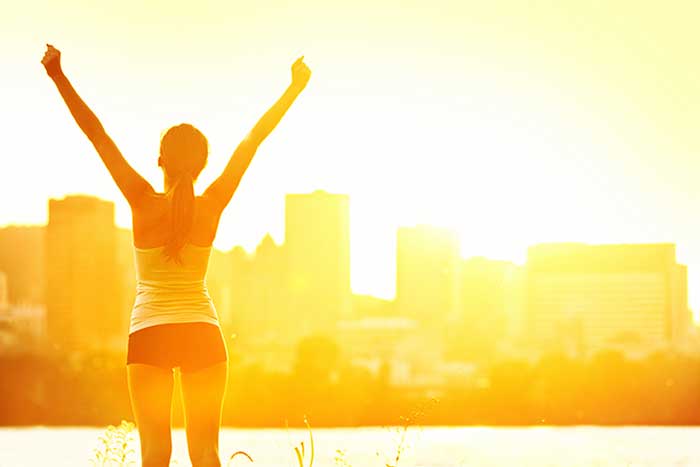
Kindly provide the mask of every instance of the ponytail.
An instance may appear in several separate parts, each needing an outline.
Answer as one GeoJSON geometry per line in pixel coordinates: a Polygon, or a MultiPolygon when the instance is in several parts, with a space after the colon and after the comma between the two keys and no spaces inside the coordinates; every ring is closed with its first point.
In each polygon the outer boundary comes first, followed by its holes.
{"type": "Polygon", "coordinates": [[[195,206],[194,182],[206,164],[208,153],[208,142],[202,133],[191,125],[184,123],[170,128],[161,138],[159,164],[163,169],[168,181],[173,182],[166,195],[170,201],[171,216],[170,235],[163,252],[167,258],[180,264],[182,263],[181,252],[188,240],[193,226],[195,206]]]}
{"type": "Polygon", "coordinates": [[[171,199],[171,228],[170,237],[165,247],[165,254],[169,259],[174,260],[178,263],[182,262],[180,254],[187,241],[193,225],[195,200],[194,191],[194,180],[192,174],[184,170],[168,194],[171,199]]]}

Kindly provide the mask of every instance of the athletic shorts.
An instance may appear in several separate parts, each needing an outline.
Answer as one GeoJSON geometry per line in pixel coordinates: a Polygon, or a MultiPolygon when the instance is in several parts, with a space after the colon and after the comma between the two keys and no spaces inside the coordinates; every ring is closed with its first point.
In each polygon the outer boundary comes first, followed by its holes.
{"type": "Polygon", "coordinates": [[[196,371],[218,363],[227,361],[227,348],[220,328],[213,324],[202,322],[193,322],[189,323],[176,323],[151,326],[131,333],[128,340],[127,365],[133,363],[147,364],[167,369],[178,367],[184,372],[196,371]]]}

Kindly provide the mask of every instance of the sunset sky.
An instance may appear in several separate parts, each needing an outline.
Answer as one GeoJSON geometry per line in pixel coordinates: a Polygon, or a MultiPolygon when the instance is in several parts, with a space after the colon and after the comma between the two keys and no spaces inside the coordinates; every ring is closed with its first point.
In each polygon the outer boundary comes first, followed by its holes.
{"type": "Polygon", "coordinates": [[[700,53],[699,2],[690,1],[532,1],[399,0],[210,2],[65,0],[61,2],[26,1],[4,5],[0,23],[2,156],[0,160],[0,225],[47,222],[47,198],[83,192],[117,201],[117,224],[130,226],[129,210],[87,139],[80,133],[40,63],[47,41],[60,49],[65,72],[134,167],[161,190],[163,178],[156,164],[160,134],[174,123],[189,122],[201,129],[210,140],[210,161],[196,188],[201,192],[220,172],[237,143],[290,83],[290,64],[302,53],[313,72],[308,88],[259,151],[223,218],[215,245],[225,250],[239,243],[251,251],[266,232],[282,243],[284,194],[319,189],[351,195],[352,284],[354,291],[392,298],[394,291],[395,228],[425,222],[457,229],[465,256],[480,255],[523,262],[528,244],[552,241],[677,243],[679,261],[689,265],[691,307],[700,310],[700,185],[700,53]]]}

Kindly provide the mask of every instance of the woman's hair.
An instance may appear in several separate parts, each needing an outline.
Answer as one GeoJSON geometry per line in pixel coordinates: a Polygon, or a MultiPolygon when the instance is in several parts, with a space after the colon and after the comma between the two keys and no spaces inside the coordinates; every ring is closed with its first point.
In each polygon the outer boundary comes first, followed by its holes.
{"type": "Polygon", "coordinates": [[[195,196],[193,184],[206,164],[208,153],[208,142],[205,136],[192,125],[183,123],[167,130],[161,139],[159,164],[173,183],[167,194],[171,199],[171,230],[169,239],[165,246],[165,253],[168,258],[180,262],[180,253],[187,241],[193,224],[195,196]]]}

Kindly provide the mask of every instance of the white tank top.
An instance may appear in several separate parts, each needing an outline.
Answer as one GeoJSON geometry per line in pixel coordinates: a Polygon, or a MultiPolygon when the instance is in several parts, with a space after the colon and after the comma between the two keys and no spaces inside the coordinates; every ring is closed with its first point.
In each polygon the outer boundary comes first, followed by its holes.
{"type": "Polygon", "coordinates": [[[166,258],[163,247],[147,248],[134,248],[137,284],[135,301],[131,314],[129,333],[152,326],[171,323],[206,322],[219,326],[218,316],[207,289],[205,281],[212,247],[197,246],[187,243],[181,251],[182,264],[166,258]]]}

